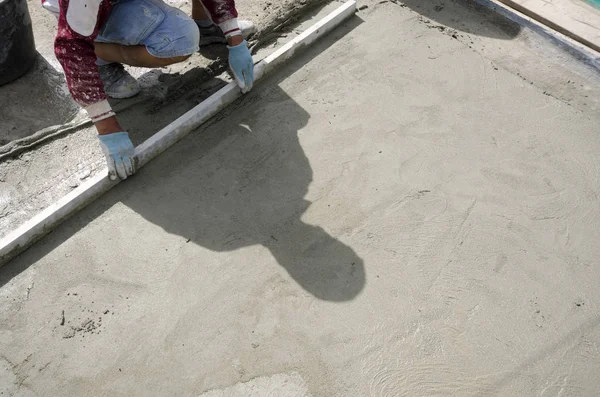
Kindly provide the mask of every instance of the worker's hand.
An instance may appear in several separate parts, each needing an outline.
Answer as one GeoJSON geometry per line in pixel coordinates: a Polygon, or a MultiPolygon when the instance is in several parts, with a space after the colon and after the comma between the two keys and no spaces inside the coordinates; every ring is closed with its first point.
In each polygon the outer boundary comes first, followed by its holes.
{"type": "Polygon", "coordinates": [[[108,169],[109,179],[114,180],[118,177],[124,180],[135,172],[135,167],[134,156],[135,150],[127,132],[117,132],[98,136],[102,150],[106,158],[108,169]]]}
{"type": "Polygon", "coordinates": [[[229,64],[236,82],[244,94],[252,89],[254,78],[254,67],[251,54],[247,46],[247,42],[242,39],[241,43],[237,43],[237,45],[232,45],[236,41],[230,42],[228,46],[229,52],[229,64]]]}

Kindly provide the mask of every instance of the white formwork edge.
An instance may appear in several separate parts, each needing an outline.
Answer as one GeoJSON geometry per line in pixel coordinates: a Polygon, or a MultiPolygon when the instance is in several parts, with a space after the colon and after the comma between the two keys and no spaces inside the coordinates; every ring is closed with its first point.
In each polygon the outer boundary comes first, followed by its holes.
{"type": "MultiPolygon", "coordinates": [[[[106,169],[54,203],[12,232],[0,241],[0,267],[6,263],[52,230],[69,217],[92,202],[118,184],[120,180],[112,181],[108,178],[106,169]]],[[[231,82],[201,103],[155,134],[136,148],[137,167],[138,169],[157,156],[241,96],[241,92],[235,82],[231,82]]],[[[255,68],[255,81],[259,80],[279,65],[292,57],[296,51],[312,43],[333,29],[356,12],[356,0],[350,0],[257,64],[255,68]]]]}

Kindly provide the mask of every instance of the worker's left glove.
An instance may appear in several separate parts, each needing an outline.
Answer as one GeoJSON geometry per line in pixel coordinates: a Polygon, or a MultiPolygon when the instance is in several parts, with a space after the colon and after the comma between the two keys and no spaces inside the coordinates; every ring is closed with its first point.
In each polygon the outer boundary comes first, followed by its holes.
{"type": "Polygon", "coordinates": [[[247,46],[247,42],[245,40],[237,46],[228,46],[229,52],[229,64],[236,82],[241,89],[242,93],[246,93],[252,89],[254,80],[254,67],[252,57],[250,51],[247,46]]]}
{"type": "Polygon", "coordinates": [[[124,180],[135,172],[135,163],[134,158],[135,150],[127,132],[118,132],[116,133],[102,135],[98,135],[102,150],[106,158],[109,178],[114,181],[118,177],[124,180]]]}

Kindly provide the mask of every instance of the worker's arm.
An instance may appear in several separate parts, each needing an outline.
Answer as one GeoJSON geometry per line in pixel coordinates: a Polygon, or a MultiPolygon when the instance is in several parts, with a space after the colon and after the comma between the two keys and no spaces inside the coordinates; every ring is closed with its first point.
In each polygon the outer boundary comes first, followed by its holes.
{"type": "Polygon", "coordinates": [[[230,68],[237,83],[244,93],[248,91],[252,88],[254,80],[254,66],[251,54],[243,37],[237,19],[238,13],[236,9],[234,0],[202,0],[202,2],[214,22],[220,27],[228,41],[229,57],[230,68]]]}
{"type": "Polygon", "coordinates": [[[133,146],[127,135],[121,128],[107,99],[96,62],[97,58],[94,49],[94,42],[98,34],[98,30],[103,26],[111,10],[110,0],[61,0],[57,35],[55,41],[55,53],[64,70],[68,87],[74,100],[85,109],[97,128],[102,149],[106,157],[110,175],[113,180],[117,175],[123,179],[134,172],[133,155],[133,146]]]}

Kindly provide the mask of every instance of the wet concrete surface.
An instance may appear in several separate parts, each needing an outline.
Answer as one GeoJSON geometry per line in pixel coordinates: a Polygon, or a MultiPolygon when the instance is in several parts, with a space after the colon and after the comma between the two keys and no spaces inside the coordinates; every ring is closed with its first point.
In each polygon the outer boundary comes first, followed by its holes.
{"type": "Polygon", "coordinates": [[[415,9],[390,3],[369,3],[357,16],[144,168],[141,172],[90,206],[0,271],[0,363],[0,384],[6,395],[191,396],[446,396],[597,395],[600,334],[598,312],[599,166],[598,111],[587,69],[568,68],[572,82],[561,82],[568,55],[553,64],[543,56],[554,53],[538,41],[510,27],[484,13],[448,2],[441,12],[453,12],[458,24],[450,29],[415,9]],[[494,34],[478,35],[474,25],[494,34]]]}

